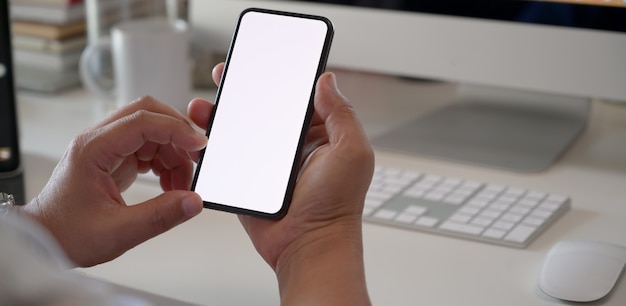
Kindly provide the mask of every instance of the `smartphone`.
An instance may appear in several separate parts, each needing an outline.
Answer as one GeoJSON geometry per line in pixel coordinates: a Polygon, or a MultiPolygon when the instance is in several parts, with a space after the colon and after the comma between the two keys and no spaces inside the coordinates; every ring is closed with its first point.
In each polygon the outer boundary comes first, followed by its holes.
{"type": "Polygon", "coordinates": [[[313,99],[316,81],[325,68],[333,35],[332,23],[325,17],[253,8],[241,12],[226,60],[221,82],[218,88],[215,105],[207,131],[208,143],[199,161],[191,189],[200,195],[206,208],[270,218],[280,218],[286,213],[291,199],[300,164],[301,152],[313,112],[313,99]]]}

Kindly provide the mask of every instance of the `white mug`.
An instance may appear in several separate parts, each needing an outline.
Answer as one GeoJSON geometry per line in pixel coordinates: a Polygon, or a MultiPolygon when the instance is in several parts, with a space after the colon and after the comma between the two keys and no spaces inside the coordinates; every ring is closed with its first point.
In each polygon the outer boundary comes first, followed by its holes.
{"type": "Polygon", "coordinates": [[[80,62],[80,75],[83,83],[87,89],[101,96],[116,99],[118,108],[142,96],[149,95],[165,103],[169,104],[184,114],[191,95],[190,36],[187,23],[181,20],[173,22],[162,19],[156,19],[150,18],[120,23],[112,28],[110,39],[104,38],[94,44],[90,44],[83,52],[80,62]],[[96,81],[96,77],[89,64],[90,58],[108,49],[112,54],[115,84],[112,89],[106,89],[96,81]]]}

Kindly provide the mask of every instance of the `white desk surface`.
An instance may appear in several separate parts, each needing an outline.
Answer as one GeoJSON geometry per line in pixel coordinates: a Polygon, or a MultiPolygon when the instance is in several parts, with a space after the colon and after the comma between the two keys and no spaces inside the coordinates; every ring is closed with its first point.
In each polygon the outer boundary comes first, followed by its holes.
{"type": "MultiPolygon", "coordinates": [[[[543,295],[537,287],[537,276],[546,252],[556,242],[565,238],[598,240],[626,245],[626,106],[594,102],[588,128],[563,158],[546,172],[526,174],[435,160],[429,158],[376,151],[377,162],[420,171],[559,193],[572,196],[572,209],[526,249],[516,249],[365,223],[364,228],[365,262],[368,287],[372,301],[377,305],[550,305],[562,303],[543,295]]],[[[194,219],[128,252],[112,262],[91,268],[79,270],[93,276],[128,286],[203,305],[277,305],[279,301],[276,281],[273,273],[257,254],[235,216],[225,213],[207,210],[194,219]]],[[[27,198],[31,198],[40,190],[71,139],[98,119],[94,112],[97,99],[82,90],[74,90],[55,97],[23,92],[18,94],[22,150],[24,158],[27,198]]],[[[369,134],[374,135],[432,109],[450,96],[453,86],[435,83],[413,83],[408,81],[374,75],[338,71],[339,84],[343,91],[353,102],[369,134]]],[[[124,195],[129,203],[139,202],[158,194],[160,190],[154,180],[142,178],[124,195]]],[[[621,281],[611,296],[599,303],[605,305],[626,305],[626,282],[621,281]]],[[[212,101],[214,93],[209,90],[197,94],[212,101]]]]}

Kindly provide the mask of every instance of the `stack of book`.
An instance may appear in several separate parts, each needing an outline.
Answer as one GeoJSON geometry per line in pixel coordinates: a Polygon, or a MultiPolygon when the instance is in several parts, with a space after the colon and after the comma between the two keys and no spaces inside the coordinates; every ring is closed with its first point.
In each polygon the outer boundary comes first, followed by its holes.
{"type": "Polygon", "coordinates": [[[15,83],[17,88],[51,93],[80,85],[78,67],[80,56],[86,44],[85,6],[82,0],[11,0],[10,4],[12,35],[13,55],[15,70],[15,83]]]}

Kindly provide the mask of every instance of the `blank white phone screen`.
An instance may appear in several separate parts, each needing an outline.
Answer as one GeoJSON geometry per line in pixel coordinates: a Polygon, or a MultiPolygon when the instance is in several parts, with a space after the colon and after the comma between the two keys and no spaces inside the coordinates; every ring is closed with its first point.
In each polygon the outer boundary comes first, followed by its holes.
{"type": "Polygon", "coordinates": [[[329,29],[327,24],[320,20],[262,13],[251,11],[242,16],[222,82],[217,109],[209,134],[209,139],[195,185],[195,191],[207,202],[271,214],[277,213],[282,207],[311,95],[313,91],[327,33],[329,29]]]}

